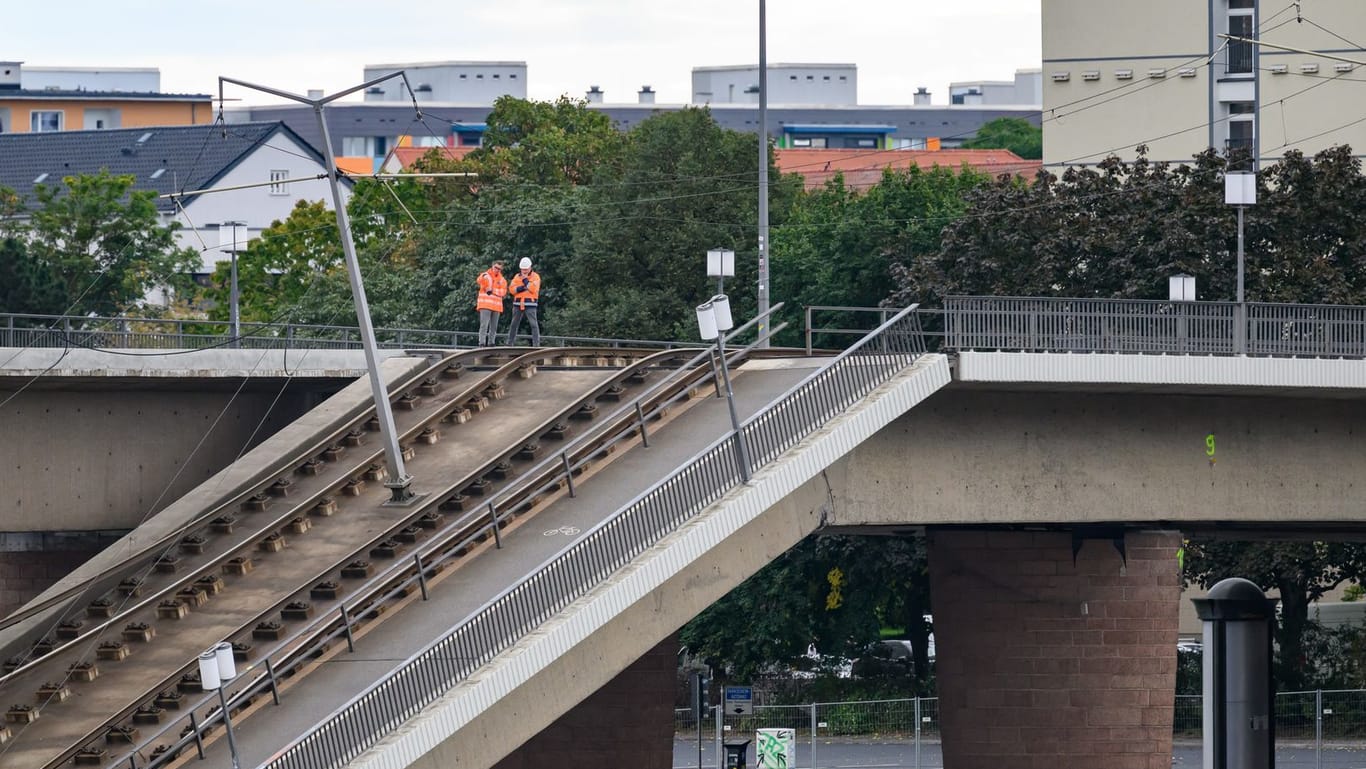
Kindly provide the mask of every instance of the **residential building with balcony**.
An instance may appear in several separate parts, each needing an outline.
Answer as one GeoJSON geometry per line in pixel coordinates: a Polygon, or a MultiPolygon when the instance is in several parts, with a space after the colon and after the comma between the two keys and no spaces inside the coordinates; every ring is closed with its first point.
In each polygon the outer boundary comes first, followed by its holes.
{"type": "Polygon", "coordinates": [[[1361,103],[1361,67],[1316,53],[1366,61],[1366,50],[1351,41],[1366,41],[1366,4],[1356,0],[1324,0],[1300,4],[1269,0],[1152,0],[1138,5],[1090,0],[1043,0],[1043,117],[1044,165],[1051,168],[1098,163],[1110,154],[1132,159],[1139,145],[1147,145],[1149,159],[1183,163],[1205,148],[1252,150],[1256,161],[1275,160],[1291,149],[1310,154],[1342,143],[1366,152],[1366,111],[1349,106],[1361,103]],[[1225,34],[1315,52],[1298,53],[1221,38],[1225,34]]]}

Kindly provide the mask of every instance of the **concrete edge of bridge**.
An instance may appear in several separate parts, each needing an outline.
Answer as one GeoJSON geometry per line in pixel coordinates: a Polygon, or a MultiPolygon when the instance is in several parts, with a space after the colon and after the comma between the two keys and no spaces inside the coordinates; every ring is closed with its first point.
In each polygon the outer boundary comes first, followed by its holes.
{"type": "MultiPolygon", "coordinates": [[[[300,446],[315,442],[355,419],[372,404],[368,381],[358,379],[250,450],[234,463],[216,473],[186,494],[144,520],[142,524],[75,569],[25,605],[39,602],[119,564],[151,543],[184,526],[207,510],[247,488],[267,481],[272,473],[267,472],[300,446]]],[[[412,375],[428,364],[423,358],[396,358],[385,360],[381,365],[383,375],[391,383],[412,375]]],[[[44,622],[51,623],[61,610],[59,606],[0,632],[0,647],[44,622]]]]}
{"type": "MultiPolygon", "coordinates": [[[[399,769],[413,764],[493,708],[496,704],[612,622],[621,613],[643,601],[654,602],[650,595],[815,477],[859,444],[950,382],[948,359],[941,355],[926,355],[840,416],[823,426],[773,463],[754,475],[749,484],[737,486],[711,507],[675,531],[545,625],[503,653],[478,674],[460,684],[350,764],[361,769],[399,769]]],[[[502,754],[514,749],[575,704],[564,697],[536,696],[521,701],[535,711],[522,710],[498,732],[509,740],[502,754]]],[[[614,666],[590,681],[585,670],[576,670],[573,675],[582,684],[603,683],[631,662],[633,658],[601,663],[614,666]]],[[[468,753],[491,750],[466,742],[460,766],[491,766],[493,762],[472,759],[468,753]]],[[[642,636],[633,640],[641,654],[661,639],[642,636]]],[[[763,563],[746,564],[742,579],[763,563]]],[[[677,628],[658,629],[665,635],[677,628]]],[[[603,658],[600,648],[593,657],[603,658]]]]}

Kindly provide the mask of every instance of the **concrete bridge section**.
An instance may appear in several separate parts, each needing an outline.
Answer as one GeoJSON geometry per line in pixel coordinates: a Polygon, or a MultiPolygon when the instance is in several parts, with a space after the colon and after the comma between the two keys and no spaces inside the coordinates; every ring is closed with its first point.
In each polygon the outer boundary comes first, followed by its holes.
{"type": "Polygon", "coordinates": [[[446,739],[417,747],[442,721],[450,727],[464,697],[498,679],[504,665],[524,668],[537,657],[535,649],[590,607],[661,562],[682,539],[718,522],[769,480],[766,474],[727,498],[606,586],[525,643],[476,682],[458,688],[359,762],[365,767],[486,767],[503,755],[503,735],[513,744],[543,723],[547,731],[504,759],[501,767],[529,765],[570,726],[592,718],[586,707],[567,712],[540,694],[588,686],[620,687],[645,673],[604,665],[606,658],[637,656],[822,523],[859,530],[909,526],[927,530],[940,650],[938,675],[946,764],[953,767],[1052,766],[1153,768],[1170,765],[1180,583],[1176,554],[1182,531],[1227,527],[1283,532],[1356,532],[1366,521],[1360,437],[1366,429],[1366,365],[1361,362],[1119,356],[1020,356],[1008,353],[963,353],[956,362],[953,381],[896,418],[729,535],[723,535],[687,566],[638,593],[641,597],[579,643],[548,657],[544,668],[499,698],[485,698],[446,739]]]}
{"type": "MultiPolygon", "coordinates": [[[[1169,765],[1177,611],[1176,532],[1194,527],[1238,526],[1309,531],[1354,529],[1363,522],[1361,458],[1352,451],[1363,425],[1366,370],[1362,362],[1127,355],[1027,355],[965,352],[958,356],[951,384],[947,359],[929,355],[773,461],[456,687],[353,762],[366,767],[530,765],[568,729],[594,725],[593,705],[573,706],[596,691],[655,688],[675,629],[820,525],[922,527],[928,531],[934,580],[945,754],[953,767],[1000,766],[1152,767],[1169,765]]],[[[637,735],[662,734],[660,710],[643,706],[610,710],[637,735]]],[[[568,768],[627,758],[602,746],[559,762],[568,768]]],[[[667,477],[679,466],[677,457],[655,468],[635,467],[632,483],[667,477]]],[[[671,752],[661,740],[658,761],[632,753],[635,764],[667,766],[671,752]]],[[[673,429],[702,429],[701,411],[681,416],[673,429]]],[[[322,694],[313,704],[343,702],[355,689],[322,694]]],[[[338,733],[330,722],[300,724],[301,732],[338,733]]],[[[258,731],[257,756],[274,748],[258,731]]]]}
{"type": "Polygon", "coordinates": [[[218,350],[176,351],[0,348],[0,421],[7,439],[0,443],[0,467],[6,468],[6,493],[0,500],[0,614],[13,610],[147,518],[180,498],[365,372],[361,351],[329,350],[218,350]]]}

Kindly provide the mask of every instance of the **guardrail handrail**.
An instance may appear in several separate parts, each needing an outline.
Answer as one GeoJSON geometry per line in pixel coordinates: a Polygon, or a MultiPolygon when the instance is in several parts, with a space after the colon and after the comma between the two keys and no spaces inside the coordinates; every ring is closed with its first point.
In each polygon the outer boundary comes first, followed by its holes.
{"type": "Polygon", "coordinates": [[[1366,306],[1279,303],[1193,302],[1133,299],[1048,297],[950,296],[945,298],[946,351],[997,350],[1032,352],[1075,352],[1285,356],[1332,358],[1366,358],[1366,306]]]}
{"type": "MultiPolygon", "coordinates": [[[[204,347],[227,346],[235,341],[244,347],[306,346],[307,342],[319,347],[358,348],[361,344],[358,329],[353,326],[283,323],[244,322],[239,324],[240,334],[234,341],[229,321],[108,316],[72,316],[14,313],[0,313],[0,347],[61,347],[83,337],[107,336],[122,342],[124,347],[146,346],[169,349],[167,341],[196,342],[212,340],[216,343],[204,347]],[[214,333],[186,333],[185,328],[195,326],[221,329],[214,333]],[[140,331],[132,327],[152,325],[154,330],[140,331]],[[36,321],[38,325],[21,325],[26,321],[36,321]],[[25,344],[14,344],[21,337],[25,344]],[[99,328],[110,324],[115,328],[99,328]]],[[[415,346],[436,347],[475,347],[478,332],[456,330],[377,327],[375,331],[379,345],[388,348],[415,346]]],[[[542,334],[546,346],[581,346],[669,348],[692,345],[682,341],[605,338],[542,334]]],[[[95,350],[113,345],[87,345],[95,350]]],[[[185,349],[194,349],[202,345],[186,345],[185,349]]]]}
{"type": "MultiPolygon", "coordinates": [[[[739,437],[734,432],[711,443],[673,474],[655,484],[589,530],[575,542],[466,617],[452,631],[415,654],[383,680],[367,688],[324,719],[318,727],[292,742],[263,765],[278,769],[312,769],[341,766],[477,669],[675,528],[704,509],[741,480],[743,473],[730,444],[739,437]]],[[[925,350],[914,306],[902,311],[743,424],[760,466],[914,362],[925,350]]]]}
{"type": "MultiPolygon", "coordinates": [[[[478,507],[465,513],[460,520],[466,521],[488,508],[491,514],[489,522],[458,539],[438,538],[425,542],[414,551],[411,558],[401,559],[367,580],[340,604],[340,611],[321,615],[283,639],[260,661],[240,672],[235,692],[229,697],[229,707],[242,698],[269,689],[274,695],[278,670],[290,668],[292,660],[322,644],[350,635],[350,622],[364,613],[363,606],[385,601],[402,594],[416,583],[426,595],[425,577],[421,573],[500,527],[508,513],[499,514],[497,506],[525,488],[520,485],[501,490],[478,507]],[[403,572],[413,567],[415,561],[419,574],[402,579],[403,572]],[[339,619],[341,626],[328,628],[339,619]]],[[[682,396],[675,396],[644,411],[639,406],[691,375],[716,348],[707,347],[628,403],[612,412],[618,416],[635,407],[635,420],[643,422],[682,396]]],[[[518,474],[524,478],[542,477],[567,453],[581,451],[612,427],[604,422],[601,427],[589,429],[567,443],[560,451],[518,474]]],[[[182,735],[170,745],[161,758],[150,760],[148,767],[158,766],[192,743],[197,746],[201,730],[209,728],[221,716],[211,713],[208,717],[191,724],[191,732],[182,735]]],[[[136,755],[151,747],[181,723],[177,720],[165,724],[132,749],[131,755],[136,755]]],[[[737,338],[783,307],[779,302],[767,312],[727,333],[727,342],[737,338]]],[[[767,328],[750,346],[734,349],[733,353],[742,355],[784,328],[785,323],[767,328]]],[[[533,497],[558,484],[559,475],[543,482],[525,495],[533,497]]],[[[566,462],[560,475],[573,475],[591,456],[572,464],[566,462]]],[[[212,702],[212,695],[204,695],[190,710],[212,702]]],[[[465,525],[457,523],[454,530],[463,530],[465,525]]],[[[631,431],[628,427],[624,437],[629,437],[631,431]]]]}

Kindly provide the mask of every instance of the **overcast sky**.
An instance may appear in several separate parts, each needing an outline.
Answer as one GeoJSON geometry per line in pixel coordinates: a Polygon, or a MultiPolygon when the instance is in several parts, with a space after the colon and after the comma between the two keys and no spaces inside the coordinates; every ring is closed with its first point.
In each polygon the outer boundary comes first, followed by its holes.
{"type": "MultiPolygon", "coordinates": [[[[200,0],[61,0],[6,3],[0,39],[0,59],[20,60],[31,66],[159,67],[163,92],[216,93],[219,74],[302,93],[311,87],[334,91],[360,83],[365,64],[457,60],[508,60],[528,63],[528,96],[546,100],[564,93],[579,97],[593,83],[605,90],[607,102],[632,102],[641,84],[652,84],[660,102],[687,102],[692,66],[757,63],[758,0],[330,0],[240,0],[225,4],[200,0]]],[[[1011,80],[1016,69],[1040,67],[1040,0],[893,0],[889,2],[832,2],[828,0],[767,0],[769,63],[857,63],[860,104],[908,104],[917,86],[930,87],[935,103],[945,103],[950,80],[1011,80]]],[[[256,104],[270,100],[240,91],[235,95],[256,104]]]]}

